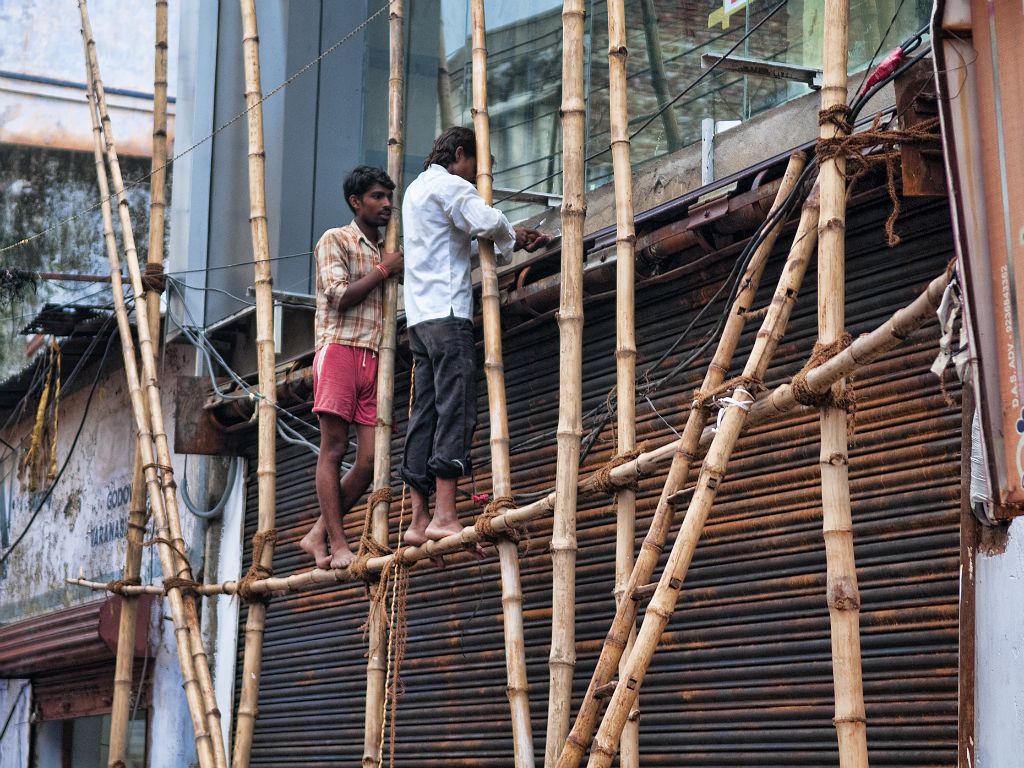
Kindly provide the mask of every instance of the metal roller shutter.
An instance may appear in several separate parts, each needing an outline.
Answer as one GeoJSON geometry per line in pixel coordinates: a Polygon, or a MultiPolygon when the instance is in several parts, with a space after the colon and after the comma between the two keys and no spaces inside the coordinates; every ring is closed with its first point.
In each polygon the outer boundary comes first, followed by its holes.
{"type": "MultiPolygon", "coordinates": [[[[641,692],[641,753],[644,766],[824,766],[837,764],[817,463],[817,418],[796,416],[754,429],[742,438],[688,576],[680,602],[641,692]]],[[[859,580],[869,747],[873,766],[952,766],[956,763],[960,456],[959,388],[951,382],[945,395],[928,369],[938,344],[934,324],[856,376],[856,427],[850,471],[859,580]]],[[[409,633],[398,722],[396,763],[421,768],[512,765],[497,562],[492,553],[480,563],[464,557],[440,570],[428,565],[412,571],[408,611],[409,633]]],[[[252,766],[353,766],[362,754],[365,675],[363,625],[367,606],[362,585],[277,597],[270,606],[252,766]]],[[[943,269],[952,254],[946,201],[909,204],[898,225],[905,241],[895,249],[884,247],[882,225],[888,209],[875,201],[852,209],[848,224],[848,328],[855,335],[878,325],[943,269]]],[[[505,365],[513,447],[535,436],[534,449],[513,451],[513,486],[517,493],[546,490],[553,484],[558,388],[557,329],[547,320],[507,331],[505,365]]],[[[577,698],[584,691],[609,622],[613,604],[614,509],[609,499],[583,499],[579,510],[577,698]]],[[[550,518],[535,522],[522,558],[527,655],[537,755],[543,754],[550,634],[550,518]]],[[[723,260],[681,280],[648,286],[637,294],[638,371],[660,356],[712,292],[729,265],[723,260]]],[[[283,443],[279,449],[277,574],[308,566],[296,543],[317,513],[311,453],[283,443]]],[[[603,400],[614,383],[614,301],[589,303],[585,327],[584,412],[603,400]]],[[[672,437],[668,424],[679,426],[704,368],[694,368],[672,382],[638,408],[638,437],[656,446],[672,437]]],[[[807,358],[815,336],[814,266],[766,381],[770,387],[789,379],[807,358]]],[[[478,489],[489,490],[485,388],[481,377],[476,456],[478,489]]],[[[657,477],[642,481],[638,502],[638,542],[646,531],[662,482],[657,477]]],[[[401,454],[408,389],[408,370],[396,382],[396,457],[401,454]]],[[[608,427],[596,443],[582,472],[589,473],[609,458],[615,443],[608,427]]],[[[769,298],[790,238],[783,237],[764,279],[759,303],[769,298]]],[[[709,316],[662,370],[679,360],[714,320],[709,316]]],[[[255,526],[255,483],[249,489],[248,543],[255,526]]],[[[347,521],[350,538],[358,539],[363,507],[347,521]]],[[[750,327],[735,359],[742,365],[756,329],[750,327]]],[[[460,508],[467,523],[474,512],[466,501],[460,508]]]]}

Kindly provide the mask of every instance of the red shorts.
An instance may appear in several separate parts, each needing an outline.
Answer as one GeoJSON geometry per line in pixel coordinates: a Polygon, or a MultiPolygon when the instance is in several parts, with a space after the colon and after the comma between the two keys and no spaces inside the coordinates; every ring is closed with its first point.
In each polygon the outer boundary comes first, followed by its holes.
{"type": "Polygon", "coordinates": [[[327,344],[316,351],[313,364],[313,386],[314,390],[313,413],[327,413],[335,415],[347,422],[368,425],[376,425],[376,399],[378,356],[373,350],[336,344],[327,344]]]}

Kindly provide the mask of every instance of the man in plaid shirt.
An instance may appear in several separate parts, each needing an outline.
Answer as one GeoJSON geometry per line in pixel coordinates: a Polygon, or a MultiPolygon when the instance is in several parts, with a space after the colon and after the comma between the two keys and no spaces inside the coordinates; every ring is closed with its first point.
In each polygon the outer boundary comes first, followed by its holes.
{"type": "Polygon", "coordinates": [[[314,361],[314,411],[320,419],[321,443],[316,472],[316,487],[321,516],[299,544],[322,568],[345,568],[355,559],[343,530],[343,517],[366,490],[372,478],[376,411],[377,357],[382,331],[383,281],[403,268],[403,254],[382,252],[380,230],[391,219],[394,181],[380,168],[358,166],[348,175],[343,184],[344,197],[355,217],[349,225],[325,231],[314,251],[317,265],[316,350],[314,361]],[[357,453],[353,467],[339,480],[341,463],[347,451],[351,425],[355,425],[357,453]]]}

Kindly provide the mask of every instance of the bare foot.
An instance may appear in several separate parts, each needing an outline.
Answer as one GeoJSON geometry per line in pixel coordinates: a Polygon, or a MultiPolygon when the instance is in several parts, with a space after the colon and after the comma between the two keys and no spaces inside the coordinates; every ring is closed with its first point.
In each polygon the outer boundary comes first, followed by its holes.
{"type": "Polygon", "coordinates": [[[307,534],[299,542],[299,546],[314,559],[317,567],[323,568],[330,560],[328,553],[326,538],[324,528],[322,521],[319,518],[307,534]]]}
{"type": "Polygon", "coordinates": [[[402,541],[404,546],[421,546],[429,539],[424,529],[421,529],[411,525],[408,529],[403,532],[402,541]]]}
{"type": "Polygon", "coordinates": [[[332,556],[329,561],[328,566],[329,569],[346,569],[355,559],[355,555],[346,543],[335,548],[332,556]]]}
{"type": "MultiPolygon", "coordinates": [[[[457,520],[449,524],[439,524],[433,521],[426,527],[425,533],[428,539],[437,541],[451,535],[461,533],[463,529],[457,520]]],[[[471,552],[478,560],[484,557],[484,551],[479,545],[475,543],[466,547],[467,551],[471,552]]]]}

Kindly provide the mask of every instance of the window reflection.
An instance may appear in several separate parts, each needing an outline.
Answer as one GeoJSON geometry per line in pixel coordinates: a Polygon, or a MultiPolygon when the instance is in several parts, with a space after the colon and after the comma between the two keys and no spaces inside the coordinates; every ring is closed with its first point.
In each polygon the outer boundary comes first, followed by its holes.
{"type": "MultiPolygon", "coordinates": [[[[717,70],[695,87],[691,85],[702,74],[701,54],[724,54],[778,4],[769,0],[637,0],[626,3],[630,123],[632,131],[649,122],[632,141],[632,162],[640,164],[700,141],[702,119],[743,121],[809,91],[805,84],[782,79],[717,70]],[[689,86],[690,90],[658,115],[658,111],[689,86]]],[[[486,2],[489,108],[496,190],[518,190],[529,186],[532,191],[557,195],[561,190],[561,134],[558,111],[561,98],[561,2],[554,0],[490,0],[486,2]]],[[[471,26],[468,0],[441,0],[434,12],[438,30],[435,135],[450,124],[471,125],[471,26]]],[[[736,48],[734,56],[820,68],[824,0],[791,0],[736,48]]],[[[591,0],[588,4],[586,81],[588,109],[587,182],[591,188],[611,180],[608,109],[607,0],[591,0]]],[[[930,5],[923,0],[852,0],[850,14],[850,71],[860,70],[927,22],[930,5]]],[[[503,206],[513,217],[520,218],[541,210],[536,206],[508,203],[503,206]]]]}

